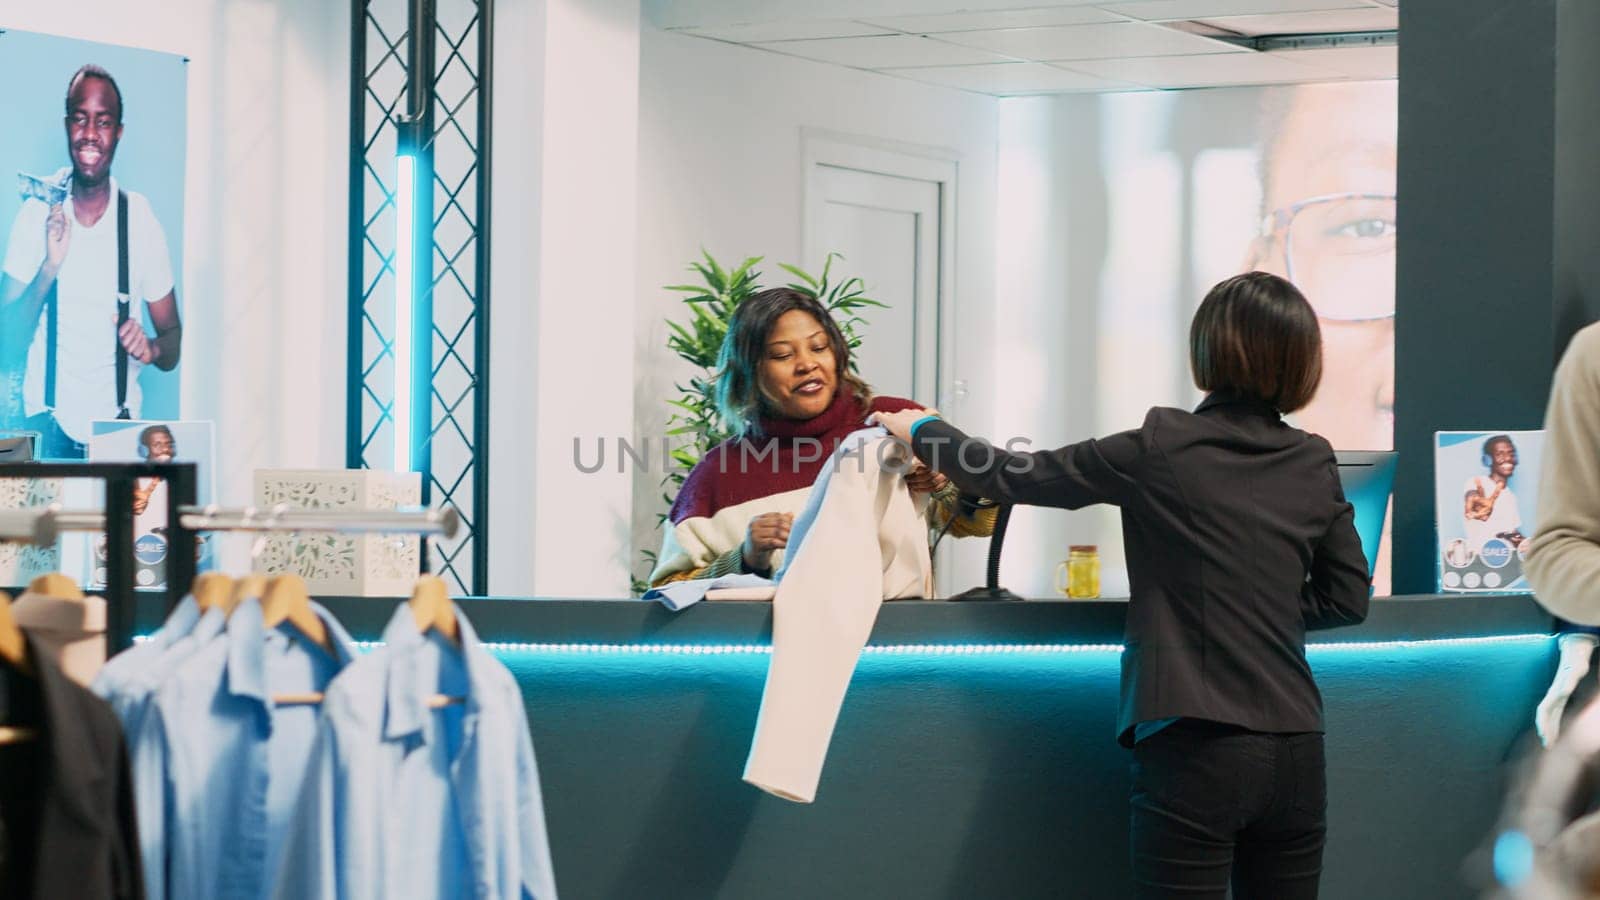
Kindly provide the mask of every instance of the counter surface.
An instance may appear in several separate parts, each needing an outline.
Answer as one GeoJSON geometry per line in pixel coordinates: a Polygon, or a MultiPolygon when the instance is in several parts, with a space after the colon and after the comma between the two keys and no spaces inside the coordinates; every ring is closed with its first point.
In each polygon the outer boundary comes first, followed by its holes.
{"type": "MultiPolygon", "coordinates": [[[[629,644],[765,643],[770,639],[771,605],[763,602],[708,602],[674,613],[657,603],[634,600],[578,600],[505,597],[470,597],[457,600],[484,640],[503,642],[629,644]]],[[[883,605],[869,643],[877,645],[918,644],[1106,644],[1121,643],[1126,601],[1030,600],[1019,602],[896,601],[883,605]]],[[[1478,594],[1398,597],[1373,600],[1370,616],[1362,625],[1311,633],[1311,643],[1430,640],[1550,632],[1554,620],[1528,595],[1478,594]]],[[[377,639],[398,598],[320,598],[357,640],[377,639]]],[[[148,633],[160,625],[164,594],[141,594],[136,633],[148,633]]]]}

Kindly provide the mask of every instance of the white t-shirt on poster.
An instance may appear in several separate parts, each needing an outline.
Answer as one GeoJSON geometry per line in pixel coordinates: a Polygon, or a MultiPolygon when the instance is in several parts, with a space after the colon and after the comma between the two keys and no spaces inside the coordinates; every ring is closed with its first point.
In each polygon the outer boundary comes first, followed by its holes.
{"type": "Polygon", "coordinates": [[[1492,511],[1486,520],[1479,520],[1464,516],[1464,523],[1468,546],[1474,550],[1480,549],[1485,541],[1500,534],[1520,531],[1521,524],[1517,498],[1508,486],[1500,489],[1492,477],[1484,476],[1472,476],[1463,487],[1463,501],[1467,493],[1478,491],[1486,498],[1493,498],[1492,511]]]}
{"type": "MultiPolygon", "coordinates": [[[[113,199],[98,222],[88,228],[76,220],[70,195],[63,205],[71,225],[70,245],[56,282],[59,307],[56,367],[56,417],[63,430],[76,441],[87,442],[90,420],[115,418],[116,414],[117,223],[115,193],[118,187],[114,178],[109,181],[113,199]]],[[[130,317],[142,320],[143,307],[172,293],[174,285],[167,239],[145,196],[127,191],[130,317]]],[[[4,274],[25,285],[32,281],[45,257],[45,223],[50,209],[36,198],[25,201],[12,226],[4,259],[4,274]]],[[[44,393],[48,313],[42,311],[28,355],[24,387],[25,410],[29,416],[45,410],[44,393]]],[[[142,400],[138,377],[142,364],[129,357],[126,403],[134,419],[140,417],[142,400]]]]}

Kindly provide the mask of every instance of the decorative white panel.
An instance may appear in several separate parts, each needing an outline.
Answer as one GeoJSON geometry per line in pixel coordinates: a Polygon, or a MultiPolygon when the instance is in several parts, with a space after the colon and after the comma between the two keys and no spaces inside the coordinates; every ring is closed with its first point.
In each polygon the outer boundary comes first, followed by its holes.
{"type": "MultiPolygon", "coordinates": [[[[15,543],[0,543],[0,585],[23,586],[39,575],[60,571],[61,563],[58,545],[40,547],[15,543]]],[[[62,479],[32,479],[9,478],[0,480],[0,509],[15,510],[40,508],[60,501],[63,488],[62,479]]]]}
{"type": "MultiPolygon", "coordinates": [[[[259,566],[268,573],[294,573],[304,578],[311,593],[317,596],[408,596],[419,572],[420,538],[414,535],[289,534],[267,534],[259,566]]],[[[289,470],[267,469],[255,471],[254,499],[265,515],[280,504],[289,509],[388,510],[420,504],[420,475],[370,470],[289,470]]]]}

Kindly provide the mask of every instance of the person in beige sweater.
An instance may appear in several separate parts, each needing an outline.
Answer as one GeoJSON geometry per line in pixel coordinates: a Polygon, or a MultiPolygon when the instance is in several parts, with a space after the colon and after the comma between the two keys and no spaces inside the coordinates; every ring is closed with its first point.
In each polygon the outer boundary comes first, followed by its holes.
{"type": "Polygon", "coordinates": [[[1600,625],[1600,322],[1584,328],[1572,340],[1557,369],[1546,414],[1537,528],[1527,547],[1525,570],[1540,603],[1559,617],[1584,625],[1600,625]]]}

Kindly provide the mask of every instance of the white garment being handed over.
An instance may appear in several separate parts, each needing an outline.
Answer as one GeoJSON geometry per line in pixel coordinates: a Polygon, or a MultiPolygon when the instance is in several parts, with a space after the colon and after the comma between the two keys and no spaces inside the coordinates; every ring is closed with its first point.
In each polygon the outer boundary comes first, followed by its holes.
{"type": "Polygon", "coordinates": [[[791,528],[788,557],[776,577],[771,661],[744,780],[781,798],[808,803],[814,799],[826,753],[850,678],[883,600],[932,596],[932,578],[924,495],[912,496],[903,478],[910,465],[909,449],[874,427],[849,435],[816,479],[807,506],[791,528]]]}

